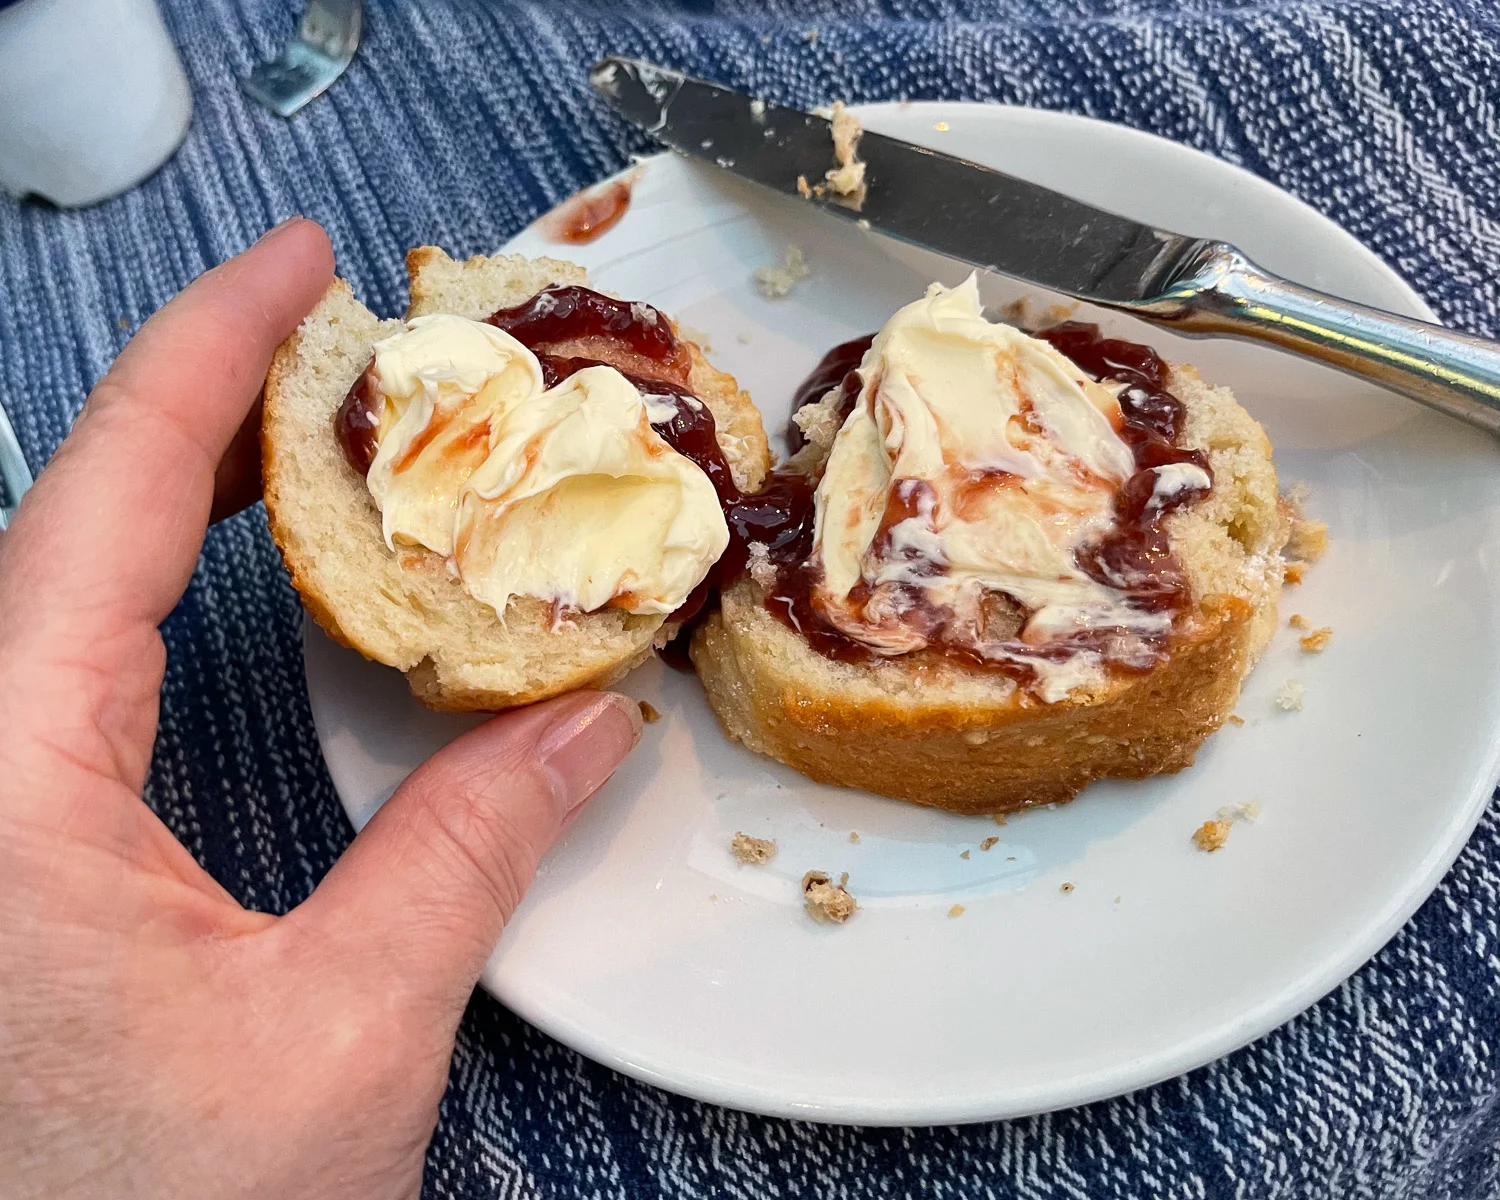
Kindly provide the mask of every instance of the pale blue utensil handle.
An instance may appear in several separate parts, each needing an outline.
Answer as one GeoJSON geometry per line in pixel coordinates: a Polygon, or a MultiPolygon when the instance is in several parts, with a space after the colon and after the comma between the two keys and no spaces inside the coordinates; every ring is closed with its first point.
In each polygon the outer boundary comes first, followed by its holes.
{"type": "Polygon", "coordinates": [[[7,528],[24,492],[31,486],[33,479],[4,409],[0,406],[0,530],[7,528]]]}

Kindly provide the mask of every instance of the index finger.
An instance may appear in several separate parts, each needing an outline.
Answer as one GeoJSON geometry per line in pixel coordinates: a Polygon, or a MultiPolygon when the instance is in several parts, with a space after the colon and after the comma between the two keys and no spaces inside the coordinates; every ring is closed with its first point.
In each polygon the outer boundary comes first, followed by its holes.
{"type": "Polygon", "coordinates": [[[256,398],[275,349],[313,307],[333,276],[332,251],[325,232],[313,221],[297,218],[272,230],[252,248],[195,281],[145,324],[91,394],[75,426],[23,502],[0,553],[0,608],[14,632],[30,626],[34,635],[63,626],[74,644],[114,641],[127,626],[156,626],[177,602],[192,572],[209,516],[217,465],[256,398]]]}

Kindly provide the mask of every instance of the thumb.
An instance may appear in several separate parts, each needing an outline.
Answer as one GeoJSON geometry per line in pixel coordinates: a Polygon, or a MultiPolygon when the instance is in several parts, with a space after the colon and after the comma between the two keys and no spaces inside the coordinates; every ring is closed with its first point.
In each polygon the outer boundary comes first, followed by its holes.
{"type": "Polygon", "coordinates": [[[456,739],[416,770],[374,816],[311,896],[287,920],[344,962],[351,960],[399,984],[404,992],[450,1010],[456,1022],[485,962],[534,875],[537,864],[575,812],[603,784],[639,740],[642,722],[636,702],[615,693],[584,691],[502,715],[456,739]]]}

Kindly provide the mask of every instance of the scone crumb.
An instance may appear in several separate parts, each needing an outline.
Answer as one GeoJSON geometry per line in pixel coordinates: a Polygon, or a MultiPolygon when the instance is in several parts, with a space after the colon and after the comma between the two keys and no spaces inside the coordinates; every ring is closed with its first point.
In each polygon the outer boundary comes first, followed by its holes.
{"type": "Polygon", "coordinates": [[[770,559],[768,545],[760,542],[751,542],[748,547],[747,567],[750,575],[755,584],[768,592],[775,584],[777,577],[777,569],[770,559]]]}
{"type": "Polygon", "coordinates": [[[955,903],[950,908],[947,914],[949,918],[954,918],[962,915],[966,910],[964,905],[955,903]]]}
{"type": "Polygon", "coordinates": [[[1075,885],[1071,882],[1063,882],[1060,887],[1060,891],[1065,894],[1071,894],[1075,889],[1075,885]]]}
{"type": "Polygon", "coordinates": [[[799,282],[807,278],[810,272],[803,250],[794,245],[789,245],[784,248],[780,266],[763,266],[755,269],[753,278],[757,289],[768,298],[784,297],[799,282]]]}
{"type": "Polygon", "coordinates": [[[1325,649],[1332,635],[1332,627],[1320,627],[1299,639],[1299,644],[1303,652],[1311,654],[1320,653],[1325,649]]]}
{"type": "Polygon", "coordinates": [[[1326,552],[1328,541],[1328,527],[1326,522],[1301,519],[1293,520],[1291,535],[1285,550],[1296,559],[1311,563],[1317,562],[1326,552]]]}
{"type": "Polygon", "coordinates": [[[847,890],[848,873],[843,873],[838,884],[833,884],[829,875],[820,871],[812,870],[804,875],[801,883],[805,909],[813,919],[822,923],[845,923],[858,908],[857,901],[847,890]]]}
{"type": "Polygon", "coordinates": [[[1001,813],[991,814],[992,821],[997,825],[1003,825],[1007,824],[1007,819],[1005,814],[1001,813]]]}
{"type": "Polygon", "coordinates": [[[1230,724],[1237,726],[1243,726],[1245,723],[1244,719],[1236,714],[1230,714],[1227,719],[1230,724]]]}
{"type": "Polygon", "coordinates": [[[1233,823],[1228,820],[1207,820],[1192,834],[1192,840],[1200,851],[1211,853],[1218,850],[1226,843],[1233,823]]]}
{"type": "Polygon", "coordinates": [[[648,724],[655,723],[660,720],[661,716],[660,712],[652,705],[648,701],[641,700],[638,706],[643,721],[648,724]]]}
{"type": "Polygon", "coordinates": [[[850,831],[848,839],[851,844],[858,844],[861,840],[857,831],[850,831]]]}
{"type": "Polygon", "coordinates": [[[796,180],[796,186],[798,193],[802,198],[807,199],[812,198],[813,192],[809,185],[805,175],[799,174],[796,180]]]}
{"type": "Polygon", "coordinates": [[[1310,627],[1310,622],[1304,615],[1297,613],[1291,616],[1288,623],[1291,628],[1300,629],[1305,629],[1310,627]]]}
{"type": "Polygon", "coordinates": [[[1215,814],[1217,820],[1222,821],[1244,820],[1253,823],[1258,820],[1260,813],[1259,801],[1251,800],[1229,805],[1221,806],[1215,814]]]}
{"type": "Polygon", "coordinates": [[[806,441],[824,450],[830,448],[843,422],[837,403],[830,402],[838,393],[831,393],[816,403],[805,405],[793,414],[792,420],[802,432],[806,441]]]}
{"type": "Polygon", "coordinates": [[[872,228],[871,224],[867,218],[859,218],[856,222],[856,226],[861,230],[868,233],[872,228]]]}
{"type": "Polygon", "coordinates": [[[1283,579],[1286,584],[1295,585],[1302,583],[1307,563],[1300,561],[1289,561],[1284,564],[1283,571],[1283,579]]]}
{"type": "Polygon", "coordinates": [[[959,857],[966,860],[970,859],[971,855],[970,850],[966,849],[960,853],[959,857]]]}
{"type": "Polygon", "coordinates": [[[865,194],[865,164],[857,158],[856,147],[864,130],[857,118],[847,110],[842,101],[835,101],[830,119],[836,166],[826,172],[825,178],[829,187],[837,196],[846,198],[848,206],[858,210],[862,205],[865,194]]]}
{"type": "Polygon", "coordinates": [[[1274,702],[1277,707],[1285,711],[1299,711],[1303,709],[1304,703],[1305,689],[1300,681],[1293,679],[1286,682],[1279,688],[1274,697],[1274,702]]]}
{"type": "Polygon", "coordinates": [[[983,851],[990,851],[1001,839],[997,836],[989,836],[980,843],[980,849],[983,851]]]}
{"type": "Polygon", "coordinates": [[[774,840],[753,837],[743,832],[737,832],[734,836],[730,848],[735,858],[742,864],[755,865],[766,863],[776,855],[777,845],[774,840]]]}

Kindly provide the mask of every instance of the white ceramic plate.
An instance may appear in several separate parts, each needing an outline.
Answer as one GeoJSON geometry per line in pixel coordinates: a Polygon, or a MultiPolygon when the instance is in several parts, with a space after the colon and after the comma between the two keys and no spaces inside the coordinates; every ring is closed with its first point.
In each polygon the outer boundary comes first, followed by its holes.
{"type": "MultiPolygon", "coordinates": [[[[1094,785],[1075,803],[993,824],[818,785],[725,739],[691,677],[651,664],[626,687],[664,716],[550,857],[485,973],[483,984],[524,1018],[595,1060],[674,1091],[761,1113],[856,1123],[941,1123],[1006,1117],[1105,1098],[1196,1067],[1267,1032],[1322,996],[1378,949],[1429,893],[1464,843],[1500,770],[1500,456],[1488,438],[1375,389],[1267,349],[1221,341],[1187,341],[1106,314],[1102,322],[1230,385],[1272,434],[1283,479],[1311,484],[1311,510],[1333,529],[1329,554],[1282,606],[1336,630],[1326,654],[1304,657],[1285,627],[1246,686],[1235,726],[1210,739],[1190,771],[1144,783],[1094,785]],[[846,927],[818,927],[802,913],[797,882],[809,867],[847,873],[862,910],[846,927]],[[1263,813],[1212,856],[1194,849],[1189,834],[1222,805],[1253,800],[1263,813]],[[736,830],[778,839],[780,854],[766,867],[739,867],[727,850],[736,830]],[[1291,677],[1306,684],[1305,711],[1279,712],[1271,697],[1291,677]]],[[[627,216],[594,245],[562,250],[528,229],[506,249],[577,258],[603,287],[654,303],[711,338],[714,362],[733,372],[757,399],[773,434],[785,426],[792,387],[831,344],[871,330],[935,278],[956,283],[965,268],[870,235],[671,156],[647,162],[627,216]],[[750,275],[789,242],[805,248],[814,275],[781,301],[760,298],[750,275]]],[[[1269,268],[1336,293],[1425,318],[1427,309],[1376,257],[1311,209],[1243,171],[1149,135],[1064,114],[965,104],[912,104],[864,109],[866,126],[965,155],[1172,229],[1230,239],[1269,268]]],[[[420,760],[472,723],[421,710],[398,677],[309,632],[306,668],[315,719],[334,781],[357,827],[420,760]]],[[[986,280],[989,300],[1025,294],[1016,284],[986,280]]]]}

